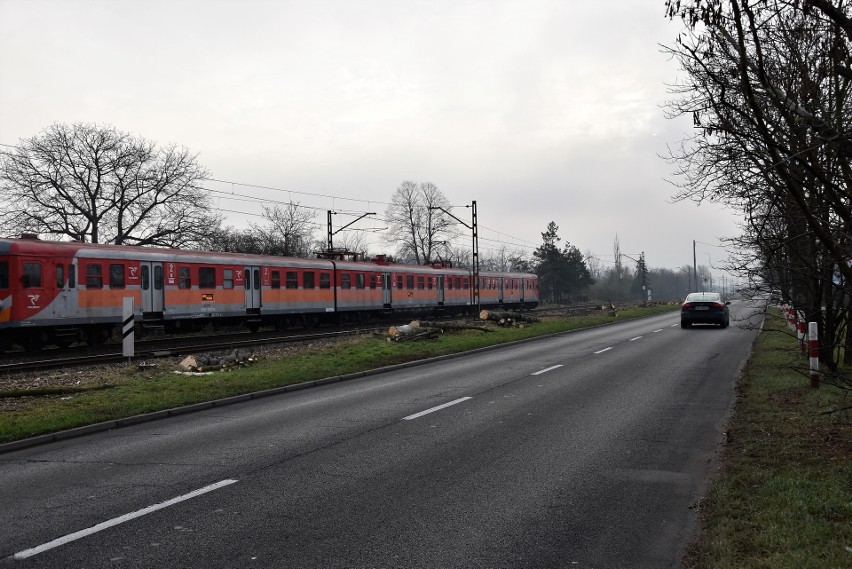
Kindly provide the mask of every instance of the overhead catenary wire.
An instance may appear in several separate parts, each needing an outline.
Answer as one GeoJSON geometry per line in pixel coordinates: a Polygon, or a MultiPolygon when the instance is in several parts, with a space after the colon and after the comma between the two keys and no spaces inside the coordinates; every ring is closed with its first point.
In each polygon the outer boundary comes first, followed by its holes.
{"type": "MultiPolygon", "coordinates": [[[[225,184],[230,187],[226,190],[222,190],[203,185],[198,188],[216,195],[220,198],[245,203],[265,205],[269,204],[278,205],[284,205],[316,211],[327,211],[327,207],[312,206],[292,201],[293,194],[327,199],[331,199],[333,204],[336,200],[368,204],[378,204],[389,207],[392,203],[373,198],[369,200],[316,192],[290,189],[267,185],[249,183],[210,177],[202,177],[200,181],[225,184]],[[288,193],[288,200],[284,200],[267,197],[261,197],[236,191],[235,187],[240,187],[284,193],[288,193]]],[[[538,246],[532,242],[486,226],[481,226],[483,230],[490,231],[508,239],[492,239],[481,237],[483,241],[504,244],[508,246],[525,249],[533,249],[538,246]]],[[[265,217],[258,213],[227,208],[217,207],[218,211],[251,217],[265,217]]],[[[371,207],[365,210],[349,209],[337,209],[333,207],[334,212],[355,215],[367,213],[371,207]]],[[[351,231],[365,231],[378,232],[381,228],[352,228],[351,231]]],[[[1,147],[20,149],[17,145],[0,143],[1,147]]],[[[386,219],[375,217],[379,222],[391,223],[386,219]]],[[[309,223],[318,228],[325,227],[320,223],[309,223]]],[[[462,208],[470,206],[450,206],[454,208],[462,208]]]]}

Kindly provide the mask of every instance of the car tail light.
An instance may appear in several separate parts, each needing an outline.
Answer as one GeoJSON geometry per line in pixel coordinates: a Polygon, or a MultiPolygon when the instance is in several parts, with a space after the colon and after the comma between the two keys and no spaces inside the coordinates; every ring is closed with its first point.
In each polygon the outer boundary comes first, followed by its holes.
{"type": "Polygon", "coordinates": [[[718,302],[717,302],[713,304],[713,307],[717,309],[723,309],[725,308],[725,304],[718,302]]]}
{"type": "Polygon", "coordinates": [[[693,304],[691,303],[683,303],[682,305],[682,309],[689,309],[693,307],[693,304]]]}

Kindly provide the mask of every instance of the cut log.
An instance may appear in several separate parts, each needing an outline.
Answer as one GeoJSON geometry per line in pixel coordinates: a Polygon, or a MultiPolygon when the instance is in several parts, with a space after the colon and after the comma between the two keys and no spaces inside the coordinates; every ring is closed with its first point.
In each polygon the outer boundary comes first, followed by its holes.
{"type": "Polygon", "coordinates": [[[491,332],[492,330],[483,325],[477,325],[458,322],[445,322],[437,323],[424,321],[420,321],[418,325],[426,327],[435,327],[447,330],[474,330],[487,332],[491,332]]]}
{"type": "Polygon", "coordinates": [[[401,342],[415,340],[435,338],[444,332],[438,328],[413,327],[406,325],[405,326],[397,327],[397,335],[390,335],[387,339],[388,341],[401,342]],[[405,332],[399,333],[400,329],[405,329],[405,332]]]}
{"type": "Polygon", "coordinates": [[[185,358],[180,362],[179,367],[185,371],[191,371],[198,368],[198,364],[196,358],[191,355],[185,358]]]}
{"type": "Polygon", "coordinates": [[[419,324],[417,327],[410,325],[393,326],[388,329],[388,335],[394,338],[404,336],[411,335],[415,333],[419,327],[419,324]]]}

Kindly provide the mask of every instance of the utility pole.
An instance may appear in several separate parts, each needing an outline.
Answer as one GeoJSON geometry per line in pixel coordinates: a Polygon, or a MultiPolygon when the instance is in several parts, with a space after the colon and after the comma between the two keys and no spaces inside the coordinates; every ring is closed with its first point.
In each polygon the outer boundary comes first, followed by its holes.
{"type": "Polygon", "coordinates": [[[365,217],[377,214],[374,212],[368,212],[358,217],[351,222],[341,227],[337,231],[333,231],[332,224],[332,215],[336,215],[338,213],[328,209],[327,236],[327,255],[333,255],[333,236],[343,230],[365,217]]]}
{"type": "Polygon", "coordinates": [[[697,270],[696,253],[696,242],[697,241],[693,240],[693,284],[694,290],[691,292],[698,292],[697,270]]]}
{"type": "Polygon", "coordinates": [[[478,235],[478,225],[476,200],[473,200],[470,206],[464,206],[472,209],[472,220],[471,224],[466,223],[448,211],[441,207],[435,206],[430,207],[431,210],[440,210],[458,222],[472,231],[472,263],[473,283],[471,283],[471,302],[477,309],[477,314],[481,311],[479,277],[479,258],[478,235]]]}

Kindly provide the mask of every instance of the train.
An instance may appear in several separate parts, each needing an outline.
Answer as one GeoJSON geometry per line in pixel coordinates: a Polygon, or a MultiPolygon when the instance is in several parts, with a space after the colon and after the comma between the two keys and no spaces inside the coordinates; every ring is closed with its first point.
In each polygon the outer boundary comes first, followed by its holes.
{"type": "Polygon", "coordinates": [[[132,297],[134,326],[140,330],[193,331],[208,326],[243,326],[256,333],[262,326],[286,327],[337,324],[402,313],[470,314],[480,307],[519,310],[535,308],[539,301],[539,286],[536,274],[486,271],[479,273],[479,303],[474,297],[474,275],[469,270],[438,264],[426,266],[391,263],[382,255],[367,261],[336,254],[323,258],[303,258],[42,240],[34,236],[0,239],[0,353],[18,345],[29,351],[51,345],[66,347],[77,341],[96,346],[107,341],[122,324],[124,298],[132,297]]]}

